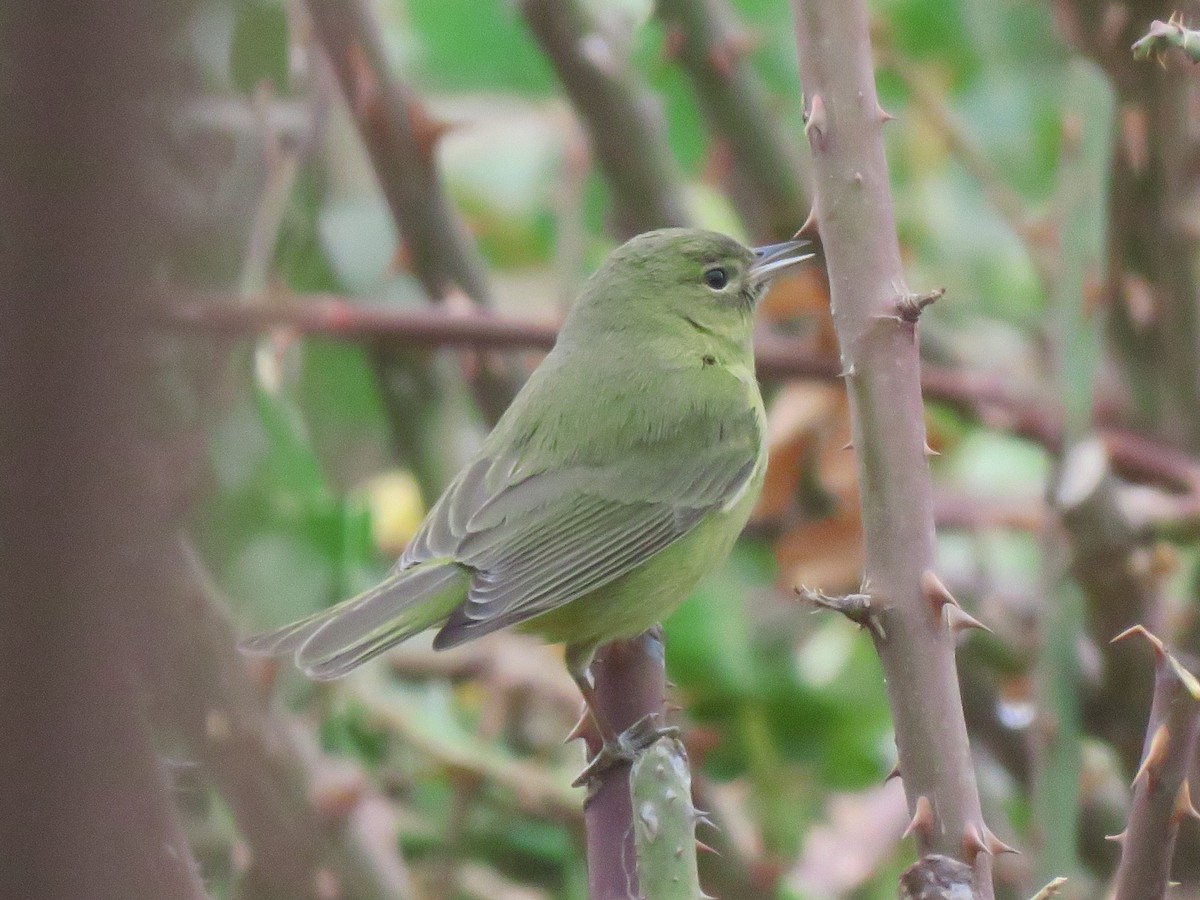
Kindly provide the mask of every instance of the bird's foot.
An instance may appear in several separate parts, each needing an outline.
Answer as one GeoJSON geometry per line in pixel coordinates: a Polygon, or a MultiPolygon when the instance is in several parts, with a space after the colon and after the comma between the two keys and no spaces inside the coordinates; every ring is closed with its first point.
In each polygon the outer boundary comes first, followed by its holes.
{"type": "Polygon", "coordinates": [[[659,726],[655,714],[647,714],[613,739],[605,741],[600,750],[590,761],[587,766],[571,784],[576,787],[586,785],[592,788],[603,774],[620,765],[630,765],[640,754],[663,737],[679,737],[680,729],[673,726],[659,726]]]}

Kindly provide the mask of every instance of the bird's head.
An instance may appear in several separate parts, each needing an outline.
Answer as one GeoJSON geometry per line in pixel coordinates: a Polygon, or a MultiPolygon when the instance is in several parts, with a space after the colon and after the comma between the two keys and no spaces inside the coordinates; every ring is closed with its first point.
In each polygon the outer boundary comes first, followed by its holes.
{"type": "Polygon", "coordinates": [[[808,242],[794,241],[752,249],[725,235],[713,231],[677,228],[657,230],[638,235],[613,251],[587,283],[563,330],[586,331],[594,338],[600,332],[686,333],[692,331],[745,345],[749,341],[754,307],[775,275],[811,257],[804,249],[808,242]]]}

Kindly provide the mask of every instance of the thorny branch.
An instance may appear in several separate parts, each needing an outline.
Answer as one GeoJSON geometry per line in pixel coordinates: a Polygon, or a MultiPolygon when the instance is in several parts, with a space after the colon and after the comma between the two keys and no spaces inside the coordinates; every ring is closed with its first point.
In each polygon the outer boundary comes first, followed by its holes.
{"type": "Polygon", "coordinates": [[[802,80],[807,98],[806,132],[812,152],[816,199],[813,214],[825,249],[833,313],[850,405],[863,517],[866,583],[885,609],[886,638],[874,637],[886,676],[906,797],[912,817],[908,832],[916,837],[920,855],[938,854],[960,860],[974,869],[974,891],[985,900],[992,898],[991,856],[1003,849],[983,821],[968,742],[954,658],[955,639],[944,611],[958,608],[936,575],[932,486],[927,460],[916,324],[898,316],[896,285],[904,285],[881,130],[887,118],[877,99],[865,3],[830,0],[796,0],[793,4],[802,80]]]}
{"type": "Polygon", "coordinates": [[[1160,640],[1140,626],[1135,626],[1113,639],[1118,640],[1139,634],[1152,644],[1156,659],[1154,696],[1141,763],[1133,782],[1134,794],[1127,829],[1113,838],[1121,845],[1122,854],[1116,877],[1115,900],[1161,900],[1165,895],[1170,877],[1170,867],[1180,826],[1185,818],[1200,819],[1191,797],[1187,776],[1196,753],[1197,739],[1200,734],[1200,681],[1168,652],[1160,640]]]}

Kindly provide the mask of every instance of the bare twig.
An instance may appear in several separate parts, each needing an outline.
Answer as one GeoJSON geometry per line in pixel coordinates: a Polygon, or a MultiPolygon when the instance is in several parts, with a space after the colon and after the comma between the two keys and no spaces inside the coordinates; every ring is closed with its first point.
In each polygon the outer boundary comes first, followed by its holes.
{"type": "Polygon", "coordinates": [[[1122,854],[1116,877],[1115,900],[1162,900],[1168,887],[1171,862],[1180,825],[1185,818],[1200,818],[1190,796],[1187,774],[1195,755],[1200,725],[1200,681],[1166,650],[1161,641],[1138,625],[1116,638],[1139,634],[1151,642],[1156,658],[1154,695],[1141,764],[1133,782],[1134,794],[1127,829],[1115,838],[1121,844],[1122,854]]]}
{"type": "Polygon", "coordinates": [[[491,291],[482,260],[461,219],[454,210],[438,178],[434,150],[443,128],[390,72],[378,25],[364,0],[310,0],[306,3],[316,33],[329,59],[371,159],[386,200],[402,236],[415,273],[431,299],[439,300],[456,288],[481,305],[491,306],[491,291]]]}
{"type": "MultiPolygon", "coordinates": [[[[204,300],[176,305],[171,323],[208,332],[237,336],[284,326],[304,334],[369,344],[386,343],[415,347],[453,346],[484,350],[545,350],[552,347],[558,331],[553,324],[504,318],[480,311],[448,313],[440,310],[410,310],[356,303],[331,295],[305,295],[302,303],[242,305],[204,300]]],[[[1057,451],[1061,446],[1061,418],[1057,410],[1013,392],[1006,378],[926,365],[920,375],[925,396],[987,425],[1033,440],[1057,451]]],[[[1100,432],[1116,471],[1131,479],[1149,481],[1183,494],[1200,493],[1200,460],[1130,430],[1109,426],[1100,432]]],[[[794,342],[761,333],[756,341],[757,372],[765,379],[810,378],[833,381],[842,370],[835,359],[798,350],[794,342]]]]}
{"type": "Polygon", "coordinates": [[[627,70],[608,37],[594,25],[579,0],[521,0],[519,6],[529,28],[555,69],[566,92],[586,129],[597,164],[611,191],[618,234],[625,236],[663,226],[680,226],[692,223],[681,178],[660,125],[653,117],[648,100],[627,70]]]}
{"type": "Polygon", "coordinates": [[[935,580],[933,497],[927,461],[916,325],[896,315],[897,285],[904,285],[881,132],[885,118],[876,96],[865,4],[832,0],[793,2],[802,77],[808,103],[806,118],[816,186],[815,218],[824,244],[831,286],[831,299],[849,397],[861,492],[866,563],[865,584],[884,612],[885,639],[874,636],[886,676],[911,823],[921,855],[938,854],[960,860],[975,869],[975,891],[986,900],[992,898],[991,867],[993,840],[983,820],[968,743],[954,658],[954,636],[942,612],[950,604],[929,590],[935,580]]]}
{"type": "Polygon", "coordinates": [[[676,49],[681,64],[689,76],[709,125],[728,149],[736,180],[731,194],[751,229],[764,237],[780,238],[795,232],[808,213],[810,203],[803,176],[807,164],[797,143],[784,131],[779,116],[773,113],[763,84],[746,60],[748,41],[726,0],[661,0],[657,11],[668,27],[668,47],[676,49]]]}
{"type": "MultiPolygon", "coordinates": [[[[456,290],[484,308],[492,305],[492,294],[483,260],[447,195],[438,176],[435,153],[437,141],[445,130],[389,71],[379,27],[364,0],[309,0],[307,6],[317,35],[356,122],[415,274],[432,302],[440,302],[456,290]]],[[[378,378],[392,420],[411,418],[409,405],[390,388],[393,375],[400,372],[398,381],[410,380],[414,362],[380,348],[372,355],[378,378]]],[[[476,398],[488,420],[496,421],[516,391],[511,378],[483,364],[472,377],[476,398]]]]}

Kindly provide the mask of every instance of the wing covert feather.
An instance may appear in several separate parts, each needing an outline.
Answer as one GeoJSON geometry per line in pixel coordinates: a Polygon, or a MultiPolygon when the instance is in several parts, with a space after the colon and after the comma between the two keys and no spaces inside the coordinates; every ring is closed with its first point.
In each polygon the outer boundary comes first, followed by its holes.
{"type": "Polygon", "coordinates": [[[564,457],[546,431],[571,426],[556,399],[534,388],[506,414],[480,452],[439,499],[396,567],[402,569],[428,559],[453,559],[473,571],[467,602],[454,614],[438,640],[444,647],[536,616],[578,598],[624,575],[687,534],[704,516],[736,498],[752,476],[759,452],[762,431],[758,411],[744,399],[740,407],[718,404],[697,409],[694,404],[671,410],[642,427],[621,429],[590,408],[570,413],[579,428],[584,417],[596,417],[594,441],[570,442],[574,456],[564,457]]]}

